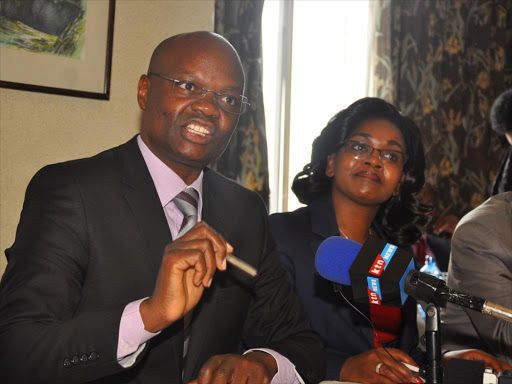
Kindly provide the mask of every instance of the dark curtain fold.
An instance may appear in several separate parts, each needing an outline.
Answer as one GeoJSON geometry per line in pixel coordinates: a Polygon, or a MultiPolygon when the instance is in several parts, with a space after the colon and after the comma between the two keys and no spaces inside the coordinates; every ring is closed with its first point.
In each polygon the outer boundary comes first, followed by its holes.
{"type": "Polygon", "coordinates": [[[215,31],[223,36],[233,45],[240,55],[246,76],[246,89],[245,93],[249,100],[250,106],[245,114],[241,116],[238,126],[227,149],[212,167],[217,171],[250,189],[256,191],[261,195],[268,207],[269,191],[267,149],[262,88],[262,69],[261,22],[263,6],[263,0],[215,0],[215,31]]]}
{"type": "Polygon", "coordinates": [[[489,115],[492,104],[499,94],[512,86],[512,0],[467,0],[437,1],[415,0],[379,0],[376,4],[376,51],[374,81],[376,95],[396,105],[419,125],[424,139],[427,161],[427,176],[436,181],[439,191],[439,208],[441,214],[454,214],[460,217],[489,197],[491,187],[507,147],[490,128],[489,115]]]}

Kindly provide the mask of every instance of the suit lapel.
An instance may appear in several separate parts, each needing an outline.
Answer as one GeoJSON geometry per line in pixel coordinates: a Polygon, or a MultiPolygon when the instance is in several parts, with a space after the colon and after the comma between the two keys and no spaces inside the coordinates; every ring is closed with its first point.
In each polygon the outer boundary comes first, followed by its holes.
{"type": "MultiPolygon", "coordinates": [[[[135,137],[124,145],[120,146],[118,154],[121,171],[125,187],[124,194],[127,202],[139,226],[141,236],[146,246],[147,251],[144,256],[147,262],[151,264],[154,274],[153,285],[156,280],[165,246],[173,240],[154,184],[138,146],[136,138],[135,137]]],[[[181,379],[181,367],[183,344],[183,326],[181,321],[181,326],[177,323],[172,328],[175,332],[166,331],[171,333],[172,343],[174,351],[169,352],[170,361],[174,363],[181,379]]]]}
{"type": "Polygon", "coordinates": [[[146,256],[154,272],[155,282],[159,268],[164,248],[172,239],[164,213],[155,187],[146,165],[138,147],[136,137],[120,148],[120,158],[124,183],[125,185],[124,195],[139,225],[140,231],[148,249],[146,256]]]}
{"type": "Polygon", "coordinates": [[[313,235],[310,245],[314,255],[322,241],[329,237],[338,235],[338,228],[333,206],[329,194],[325,194],[312,202],[310,206],[311,216],[311,228],[313,235]]]}

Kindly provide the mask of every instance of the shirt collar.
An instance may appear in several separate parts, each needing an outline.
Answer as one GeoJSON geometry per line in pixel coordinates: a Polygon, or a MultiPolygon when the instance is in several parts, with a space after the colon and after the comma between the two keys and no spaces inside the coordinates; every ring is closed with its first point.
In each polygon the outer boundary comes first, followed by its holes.
{"type": "MultiPolygon", "coordinates": [[[[164,207],[176,196],[188,186],[175,172],[159,159],[148,147],[143,141],[139,135],[137,138],[138,145],[152,178],[160,200],[162,207],[164,207]]],[[[199,195],[198,206],[198,211],[202,212],[202,198],[203,170],[198,177],[190,186],[197,190],[199,195]]]]}

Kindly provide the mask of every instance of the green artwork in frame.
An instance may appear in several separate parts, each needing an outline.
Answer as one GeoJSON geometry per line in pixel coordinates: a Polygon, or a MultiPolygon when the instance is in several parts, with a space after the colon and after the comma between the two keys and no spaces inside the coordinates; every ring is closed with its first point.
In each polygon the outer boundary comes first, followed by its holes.
{"type": "Polygon", "coordinates": [[[86,16],[87,12],[87,0],[0,0],[0,45],[15,49],[22,49],[27,51],[58,55],[79,59],[81,58],[84,50],[86,16]]]}
{"type": "Polygon", "coordinates": [[[29,91],[108,100],[110,95],[110,80],[115,4],[115,0],[0,0],[0,87],[29,91]]]}

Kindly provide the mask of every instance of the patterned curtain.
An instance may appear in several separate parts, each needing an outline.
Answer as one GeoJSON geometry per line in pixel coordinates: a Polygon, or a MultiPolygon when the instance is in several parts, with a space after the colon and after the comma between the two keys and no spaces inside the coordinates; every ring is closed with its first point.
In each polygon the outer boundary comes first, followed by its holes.
{"type": "Polygon", "coordinates": [[[427,175],[438,185],[439,214],[454,214],[460,217],[485,200],[488,196],[502,157],[508,146],[491,130],[489,120],[490,109],[495,98],[505,90],[512,87],[512,0],[377,0],[375,9],[376,37],[374,84],[374,94],[396,105],[419,125],[423,135],[427,160],[427,175]]]}
{"type": "Polygon", "coordinates": [[[265,135],[265,123],[262,88],[262,58],[261,35],[261,21],[263,6],[263,0],[215,0],[215,31],[225,37],[236,49],[240,55],[246,76],[246,95],[249,100],[250,106],[245,114],[241,116],[238,126],[227,149],[221,157],[213,166],[217,171],[250,189],[259,192],[268,207],[269,191],[267,152],[267,145],[265,135]]]}

